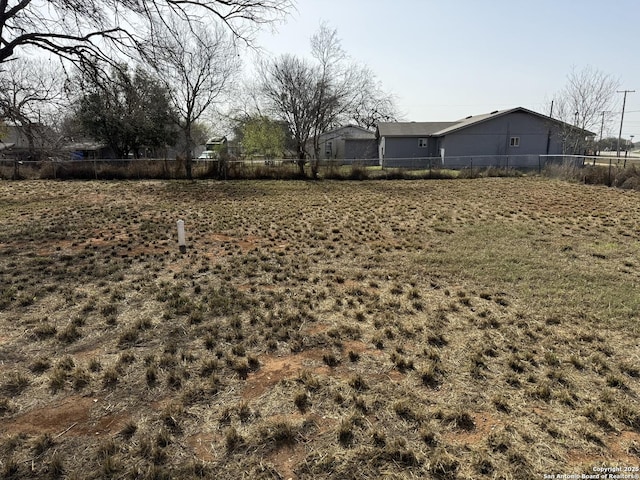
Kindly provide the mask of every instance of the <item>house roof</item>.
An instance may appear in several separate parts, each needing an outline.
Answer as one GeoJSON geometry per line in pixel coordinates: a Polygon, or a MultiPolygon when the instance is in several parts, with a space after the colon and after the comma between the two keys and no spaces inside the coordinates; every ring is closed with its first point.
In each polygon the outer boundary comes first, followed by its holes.
{"type": "Polygon", "coordinates": [[[356,125],[349,124],[330,130],[324,132],[320,135],[323,137],[337,138],[342,136],[346,139],[366,139],[370,140],[375,138],[375,133],[363,127],[356,125]]]}
{"type": "Polygon", "coordinates": [[[381,136],[391,137],[396,136],[416,136],[416,137],[432,135],[439,131],[457,124],[459,122],[382,122],[378,124],[378,134],[381,136]]]}
{"type": "Polygon", "coordinates": [[[433,133],[437,135],[442,135],[456,131],[476,124],[514,112],[520,110],[525,110],[520,108],[514,108],[506,110],[495,111],[488,113],[470,116],[459,120],[452,125],[446,128],[445,128],[433,133]]]}
{"type": "Polygon", "coordinates": [[[70,143],[64,146],[63,149],[67,151],[97,151],[107,147],[107,144],[99,142],[86,140],[87,141],[82,141],[70,143]]]}
{"type": "MultiPolygon", "coordinates": [[[[558,120],[522,107],[518,107],[510,109],[502,110],[484,114],[469,116],[454,122],[395,122],[379,123],[378,128],[379,136],[386,136],[390,137],[395,136],[407,137],[434,136],[442,136],[498,117],[517,112],[521,112],[574,129],[581,130],[574,126],[558,120]]],[[[595,136],[596,134],[587,130],[583,130],[586,136],[595,136]]]]}
{"type": "Polygon", "coordinates": [[[595,136],[596,134],[587,130],[584,130],[556,119],[522,107],[517,107],[510,109],[502,110],[484,114],[470,116],[460,120],[450,127],[441,130],[433,134],[438,136],[451,133],[476,124],[482,123],[488,120],[516,112],[520,112],[532,115],[545,120],[566,126],[573,129],[583,130],[586,136],[595,136]]]}

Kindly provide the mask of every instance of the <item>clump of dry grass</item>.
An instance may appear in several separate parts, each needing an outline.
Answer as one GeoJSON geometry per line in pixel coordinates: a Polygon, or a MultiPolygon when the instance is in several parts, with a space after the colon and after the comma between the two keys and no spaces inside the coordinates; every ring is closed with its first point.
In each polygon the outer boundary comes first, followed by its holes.
{"type": "Polygon", "coordinates": [[[0,386],[0,393],[10,396],[17,396],[23,393],[28,387],[31,383],[29,377],[20,371],[10,371],[5,377],[0,386]]]}
{"type": "Polygon", "coordinates": [[[0,427],[16,432],[0,440],[5,475],[21,476],[42,438],[32,434],[36,412],[45,412],[54,445],[42,449],[37,475],[81,478],[84,471],[125,478],[237,478],[240,471],[257,478],[287,476],[380,478],[391,470],[399,478],[527,478],[567,468],[569,455],[611,454],[610,432],[640,432],[635,398],[640,392],[640,375],[634,359],[635,318],[640,309],[634,287],[638,204],[634,195],[533,178],[464,182],[382,182],[200,183],[164,182],[104,183],[50,184],[23,182],[0,184],[1,197],[16,200],[3,206],[4,221],[0,226],[0,277],[9,288],[0,292],[0,360],[12,365],[0,379],[0,427]],[[185,215],[190,237],[186,254],[177,252],[171,218],[185,215]],[[100,429],[100,436],[82,434],[100,429]]]}

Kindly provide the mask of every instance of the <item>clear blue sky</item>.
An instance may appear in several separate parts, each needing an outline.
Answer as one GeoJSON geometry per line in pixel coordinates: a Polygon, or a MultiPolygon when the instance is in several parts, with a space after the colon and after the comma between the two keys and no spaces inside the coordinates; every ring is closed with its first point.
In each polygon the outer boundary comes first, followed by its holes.
{"type": "MultiPolygon", "coordinates": [[[[519,106],[547,113],[550,99],[563,87],[573,67],[579,70],[589,65],[619,79],[621,88],[638,91],[628,95],[623,136],[635,135],[640,141],[640,0],[632,0],[439,0],[298,0],[296,10],[273,32],[265,30],[258,35],[257,42],[269,55],[288,53],[309,56],[309,39],[323,21],[337,30],[344,49],[354,60],[368,65],[382,82],[385,89],[394,94],[404,119],[415,121],[455,120],[470,115],[519,106]]],[[[610,133],[617,137],[620,119],[618,114],[610,128],[610,133]]]]}

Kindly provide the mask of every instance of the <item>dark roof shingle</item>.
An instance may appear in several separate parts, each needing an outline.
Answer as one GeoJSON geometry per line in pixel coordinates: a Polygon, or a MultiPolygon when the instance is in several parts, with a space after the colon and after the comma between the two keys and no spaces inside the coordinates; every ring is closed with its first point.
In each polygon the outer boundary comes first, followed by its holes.
{"type": "MultiPolygon", "coordinates": [[[[520,111],[571,128],[577,128],[557,119],[554,119],[533,111],[519,107],[483,114],[470,116],[460,120],[452,122],[383,122],[378,125],[378,134],[382,137],[409,137],[432,136],[440,136],[448,134],[485,121],[489,119],[520,111]]],[[[584,130],[585,135],[591,136],[595,136],[595,133],[584,130]]]]}
{"type": "Polygon", "coordinates": [[[418,137],[431,135],[439,131],[450,127],[460,122],[382,122],[378,124],[378,131],[380,136],[390,137],[397,136],[414,136],[418,137]]]}

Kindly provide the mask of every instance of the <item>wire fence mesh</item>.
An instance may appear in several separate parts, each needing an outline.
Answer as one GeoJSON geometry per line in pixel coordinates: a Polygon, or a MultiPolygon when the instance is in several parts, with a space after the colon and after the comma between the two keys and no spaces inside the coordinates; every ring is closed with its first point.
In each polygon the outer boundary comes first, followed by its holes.
{"type": "MultiPolygon", "coordinates": [[[[295,178],[312,175],[313,170],[318,171],[318,176],[326,178],[374,178],[378,176],[390,178],[394,172],[400,174],[439,177],[445,172],[464,172],[465,176],[473,176],[485,170],[503,171],[516,170],[541,172],[551,166],[579,169],[592,166],[605,166],[612,169],[636,164],[640,158],[621,158],[600,156],[550,155],[521,155],[515,156],[497,155],[491,156],[480,155],[474,156],[409,158],[307,160],[301,169],[297,159],[250,160],[228,160],[223,162],[214,159],[194,160],[192,164],[192,178],[216,178],[223,179],[246,178],[295,178]]],[[[39,161],[22,161],[11,159],[0,159],[0,178],[9,179],[96,179],[100,180],[157,178],[162,179],[178,179],[186,177],[184,161],[172,159],[116,159],[67,160],[51,159],[39,161]]]]}

